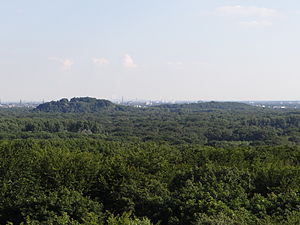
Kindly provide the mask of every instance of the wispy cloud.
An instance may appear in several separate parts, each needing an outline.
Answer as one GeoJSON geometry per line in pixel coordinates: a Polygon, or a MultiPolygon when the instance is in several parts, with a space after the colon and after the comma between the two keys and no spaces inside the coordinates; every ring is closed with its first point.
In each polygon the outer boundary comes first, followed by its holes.
{"type": "Polygon", "coordinates": [[[63,70],[70,70],[73,65],[74,65],[74,61],[71,59],[64,59],[56,57],[49,57],[48,59],[52,61],[58,62],[60,64],[60,68],[63,70]]]}
{"type": "Polygon", "coordinates": [[[231,17],[231,18],[235,18],[237,23],[242,26],[249,27],[265,27],[272,26],[273,24],[272,20],[280,15],[279,11],[275,10],[276,9],[269,8],[250,6],[245,6],[238,5],[234,6],[225,6],[219,7],[215,9],[215,15],[231,17]]]}
{"type": "Polygon", "coordinates": [[[137,68],[138,65],[134,62],[133,58],[128,54],[125,54],[123,57],[122,63],[125,68],[137,68]]]}
{"type": "Polygon", "coordinates": [[[243,21],[239,22],[240,25],[248,27],[259,27],[272,26],[273,24],[272,22],[264,20],[260,21],[243,21]]]}
{"type": "Polygon", "coordinates": [[[102,66],[107,65],[110,63],[108,59],[104,58],[92,58],[92,61],[94,64],[102,66]]]}
{"type": "Polygon", "coordinates": [[[278,14],[278,11],[274,9],[269,8],[265,8],[252,6],[249,7],[237,5],[235,6],[223,6],[216,9],[216,13],[220,15],[229,16],[249,17],[265,17],[263,18],[275,16],[278,14]]]}

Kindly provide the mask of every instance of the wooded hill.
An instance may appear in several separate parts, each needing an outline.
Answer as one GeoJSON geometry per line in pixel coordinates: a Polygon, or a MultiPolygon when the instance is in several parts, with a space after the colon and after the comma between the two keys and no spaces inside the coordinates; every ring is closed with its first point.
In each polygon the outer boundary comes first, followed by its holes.
{"type": "Polygon", "coordinates": [[[87,97],[81,97],[79,98],[72,98],[69,102],[69,100],[65,98],[58,101],[53,101],[42,104],[39,105],[35,110],[35,111],[48,112],[52,112],[71,113],[89,113],[98,112],[104,110],[113,110],[111,109],[117,110],[123,107],[117,106],[111,102],[107,100],[87,97]]]}

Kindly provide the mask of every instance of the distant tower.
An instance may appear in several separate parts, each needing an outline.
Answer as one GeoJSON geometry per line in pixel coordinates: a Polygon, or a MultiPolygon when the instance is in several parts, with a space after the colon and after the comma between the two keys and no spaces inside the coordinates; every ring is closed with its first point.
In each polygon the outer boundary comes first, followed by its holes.
{"type": "Polygon", "coordinates": [[[124,102],[124,97],[122,95],[122,105],[124,102]]]}
{"type": "Polygon", "coordinates": [[[19,104],[22,105],[22,101],[21,98],[19,104]]]}

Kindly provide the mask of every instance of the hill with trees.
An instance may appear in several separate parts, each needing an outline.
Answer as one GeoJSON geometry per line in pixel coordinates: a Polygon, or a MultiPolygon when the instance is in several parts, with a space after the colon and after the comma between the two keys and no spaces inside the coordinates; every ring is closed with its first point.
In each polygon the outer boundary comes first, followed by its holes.
{"type": "Polygon", "coordinates": [[[90,113],[105,110],[119,109],[120,107],[107,100],[87,97],[81,97],[77,98],[73,98],[69,101],[68,99],[64,98],[58,101],[53,101],[45,103],[40,105],[34,110],[38,111],[45,112],[49,112],[74,113],[90,113]]]}
{"type": "Polygon", "coordinates": [[[234,102],[218,102],[212,101],[210,102],[201,102],[197,103],[181,104],[164,104],[156,106],[154,107],[161,108],[166,108],[172,110],[170,111],[189,110],[193,111],[210,110],[244,110],[257,109],[257,108],[250,105],[244,103],[234,102]]]}

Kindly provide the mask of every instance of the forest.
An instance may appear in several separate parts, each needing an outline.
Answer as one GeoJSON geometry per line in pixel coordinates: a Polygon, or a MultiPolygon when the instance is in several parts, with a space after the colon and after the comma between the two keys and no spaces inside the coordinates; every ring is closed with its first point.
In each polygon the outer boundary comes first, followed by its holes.
{"type": "Polygon", "coordinates": [[[22,108],[0,109],[0,224],[9,225],[21,224],[26,225],[50,224],[75,225],[81,224],[90,225],[216,225],[266,225],[273,224],[277,225],[300,224],[300,109],[272,109],[256,107],[241,103],[231,102],[210,102],[187,104],[167,104],[138,108],[114,104],[109,101],[86,97],[47,102],[34,109],[22,108]]]}

